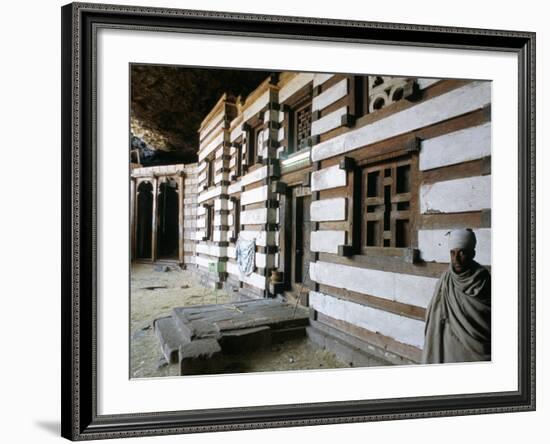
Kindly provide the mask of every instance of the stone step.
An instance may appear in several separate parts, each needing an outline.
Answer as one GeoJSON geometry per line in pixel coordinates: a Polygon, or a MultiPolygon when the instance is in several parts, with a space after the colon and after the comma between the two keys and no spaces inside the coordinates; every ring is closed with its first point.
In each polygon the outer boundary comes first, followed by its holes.
{"type": "Polygon", "coordinates": [[[306,325],[299,325],[301,326],[288,328],[276,329],[272,330],[272,343],[281,343],[293,339],[302,338],[306,337],[306,325]]]}
{"type": "Polygon", "coordinates": [[[181,346],[179,352],[179,357],[180,375],[203,374],[219,373],[220,365],[220,361],[222,358],[221,347],[217,340],[212,338],[194,340],[181,346]]]}
{"type": "Polygon", "coordinates": [[[266,347],[271,344],[271,328],[267,326],[242,329],[230,330],[223,333],[219,341],[224,352],[235,353],[254,350],[266,347]]]}
{"type": "Polygon", "coordinates": [[[154,331],[159,340],[161,347],[161,349],[168,363],[177,363],[179,359],[179,349],[181,346],[190,342],[187,336],[184,335],[172,317],[164,317],[155,320],[153,324],[154,331]]]}

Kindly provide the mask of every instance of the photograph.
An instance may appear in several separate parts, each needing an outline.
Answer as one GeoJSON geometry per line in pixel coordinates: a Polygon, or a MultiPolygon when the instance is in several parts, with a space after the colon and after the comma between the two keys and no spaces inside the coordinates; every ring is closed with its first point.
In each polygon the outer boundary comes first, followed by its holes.
{"type": "Polygon", "coordinates": [[[491,360],[491,227],[492,81],[483,79],[408,77],[400,73],[329,73],[129,63],[129,170],[130,378],[341,369],[364,367],[462,364],[491,360]]]}

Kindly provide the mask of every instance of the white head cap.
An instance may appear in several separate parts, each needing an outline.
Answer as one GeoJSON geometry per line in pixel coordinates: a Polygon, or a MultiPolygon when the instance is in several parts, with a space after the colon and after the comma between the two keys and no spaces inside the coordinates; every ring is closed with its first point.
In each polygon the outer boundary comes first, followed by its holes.
{"type": "Polygon", "coordinates": [[[476,242],[476,237],[471,229],[460,229],[449,232],[449,250],[456,249],[475,250],[476,242]]]}

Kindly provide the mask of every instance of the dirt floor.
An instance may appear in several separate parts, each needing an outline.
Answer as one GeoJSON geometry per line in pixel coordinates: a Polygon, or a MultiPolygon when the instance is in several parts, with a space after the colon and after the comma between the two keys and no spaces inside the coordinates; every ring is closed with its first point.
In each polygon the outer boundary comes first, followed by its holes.
{"type": "MultiPolygon", "coordinates": [[[[142,264],[133,264],[131,274],[131,347],[131,376],[135,378],[173,376],[179,376],[178,364],[167,364],[162,355],[158,340],[151,325],[156,318],[169,315],[173,307],[205,304],[228,303],[236,300],[236,296],[221,290],[208,289],[200,286],[195,273],[177,268],[172,268],[168,271],[155,271],[154,265],[142,264]]],[[[305,338],[289,340],[280,344],[274,344],[265,350],[233,355],[228,359],[223,372],[230,373],[294,370],[349,367],[348,365],[338,360],[335,355],[318,347],[305,338]]]]}

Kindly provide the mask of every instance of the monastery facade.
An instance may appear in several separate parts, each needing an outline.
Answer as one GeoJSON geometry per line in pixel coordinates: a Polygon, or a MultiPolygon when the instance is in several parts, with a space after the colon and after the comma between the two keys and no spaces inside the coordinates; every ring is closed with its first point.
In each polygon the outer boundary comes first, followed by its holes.
{"type": "Polygon", "coordinates": [[[286,297],[310,308],[311,338],[329,349],[333,344],[351,362],[361,366],[365,362],[402,364],[419,363],[424,339],[424,316],[439,276],[450,266],[445,233],[455,228],[473,228],[478,240],[476,261],[491,267],[491,82],[479,81],[406,78],[377,76],[283,72],[271,75],[246,98],[223,95],[200,125],[197,164],[131,169],[131,242],[133,260],[173,261],[200,274],[201,283],[252,298],[286,297]],[[237,261],[238,240],[255,240],[253,271],[242,274],[237,261]]]}

